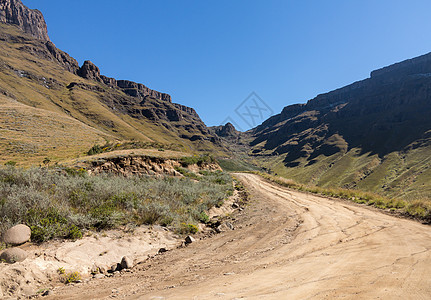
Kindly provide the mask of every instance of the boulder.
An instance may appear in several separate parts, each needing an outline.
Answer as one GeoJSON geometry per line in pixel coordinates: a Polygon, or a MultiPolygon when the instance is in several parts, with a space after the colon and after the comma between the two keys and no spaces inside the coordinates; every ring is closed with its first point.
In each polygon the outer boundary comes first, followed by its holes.
{"type": "Polygon", "coordinates": [[[191,236],[187,236],[185,239],[185,243],[188,244],[195,242],[195,239],[191,236]]]}
{"type": "Polygon", "coordinates": [[[122,259],[120,264],[122,269],[129,269],[133,268],[133,260],[126,256],[125,255],[122,259]]]}
{"type": "Polygon", "coordinates": [[[27,252],[19,248],[9,248],[2,252],[0,256],[0,261],[4,261],[4,262],[12,264],[16,262],[20,262],[25,260],[26,259],[28,255],[27,252]]]}
{"type": "Polygon", "coordinates": [[[29,241],[29,240],[31,236],[31,229],[27,226],[23,224],[18,224],[5,232],[2,237],[2,241],[7,244],[15,245],[19,245],[29,241]]]}

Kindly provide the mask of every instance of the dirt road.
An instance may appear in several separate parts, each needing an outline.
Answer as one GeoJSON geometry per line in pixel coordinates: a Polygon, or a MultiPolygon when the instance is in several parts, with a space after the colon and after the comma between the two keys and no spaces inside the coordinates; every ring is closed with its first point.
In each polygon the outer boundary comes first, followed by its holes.
{"type": "Polygon", "coordinates": [[[94,280],[74,286],[68,286],[55,290],[52,298],[63,299],[102,299],[110,297],[132,299],[330,299],[338,298],[371,299],[431,299],[431,227],[413,221],[395,218],[364,207],[289,190],[269,183],[254,174],[237,174],[251,194],[250,206],[235,216],[235,229],[166,253],[137,266],[132,273],[127,273],[117,277],[94,280]]]}

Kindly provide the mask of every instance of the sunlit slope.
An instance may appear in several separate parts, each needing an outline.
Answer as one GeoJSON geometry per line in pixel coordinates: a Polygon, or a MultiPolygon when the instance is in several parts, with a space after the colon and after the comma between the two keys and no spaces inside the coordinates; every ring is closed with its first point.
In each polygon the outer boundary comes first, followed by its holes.
{"type": "MultiPolygon", "coordinates": [[[[82,136],[82,140],[86,141],[80,149],[87,147],[103,136],[105,140],[136,140],[162,143],[167,144],[177,144],[179,149],[190,151],[209,151],[224,152],[223,148],[218,141],[208,134],[206,127],[197,115],[190,115],[183,111],[183,107],[167,101],[162,101],[147,97],[142,102],[120,90],[112,88],[102,83],[85,79],[68,71],[62,61],[62,57],[55,57],[47,48],[46,43],[35,39],[27,35],[14,26],[4,24],[0,24],[0,93],[30,107],[41,109],[55,113],[59,116],[67,116],[93,128],[94,132],[99,132],[94,136],[88,135],[83,131],[72,132],[68,133],[68,128],[63,129],[66,135],[82,136]],[[154,113],[155,117],[151,118],[146,115],[142,115],[142,111],[154,113]],[[175,118],[170,117],[168,112],[173,113],[175,118]]],[[[58,146],[62,138],[57,141],[51,140],[51,145],[46,145],[47,149],[58,146]]],[[[0,143],[3,148],[9,141],[9,137],[0,139],[0,143]]],[[[67,153],[71,155],[78,155],[82,152],[74,152],[73,147],[67,153]]],[[[34,138],[38,136],[31,134],[34,138]]],[[[39,149],[43,149],[42,144],[39,149]]]]}

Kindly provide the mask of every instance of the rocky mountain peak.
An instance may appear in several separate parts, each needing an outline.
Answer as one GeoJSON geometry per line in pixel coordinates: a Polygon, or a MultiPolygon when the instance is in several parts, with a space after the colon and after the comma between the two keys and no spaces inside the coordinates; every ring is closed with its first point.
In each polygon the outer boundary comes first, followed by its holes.
{"type": "Polygon", "coordinates": [[[88,61],[85,61],[78,71],[77,74],[82,77],[86,79],[89,79],[98,81],[102,81],[100,75],[100,71],[98,67],[93,63],[91,61],[87,60],[88,61]]]}
{"type": "Polygon", "coordinates": [[[50,41],[47,30],[47,26],[42,13],[40,11],[27,8],[20,0],[0,0],[0,23],[12,24],[17,26],[23,31],[42,41],[50,41]]]}
{"type": "Polygon", "coordinates": [[[229,122],[224,125],[217,126],[213,127],[214,132],[219,136],[222,137],[234,137],[238,136],[239,132],[237,131],[232,123],[229,122]]]}

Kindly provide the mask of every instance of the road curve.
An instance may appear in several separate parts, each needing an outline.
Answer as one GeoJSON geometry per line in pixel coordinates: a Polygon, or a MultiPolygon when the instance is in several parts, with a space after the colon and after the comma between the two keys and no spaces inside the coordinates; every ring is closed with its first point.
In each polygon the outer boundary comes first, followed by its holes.
{"type": "Polygon", "coordinates": [[[251,194],[250,206],[235,216],[235,229],[195,243],[185,248],[176,249],[159,256],[135,269],[132,274],[126,273],[120,277],[94,280],[84,284],[62,288],[54,291],[53,299],[105,299],[113,297],[128,299],[336,299],[431,299],[431,227],[409,220],[393,217],[367,207],[290,190],[273,184],[255,175],[249,174],[236,174],[251,194]]]}

